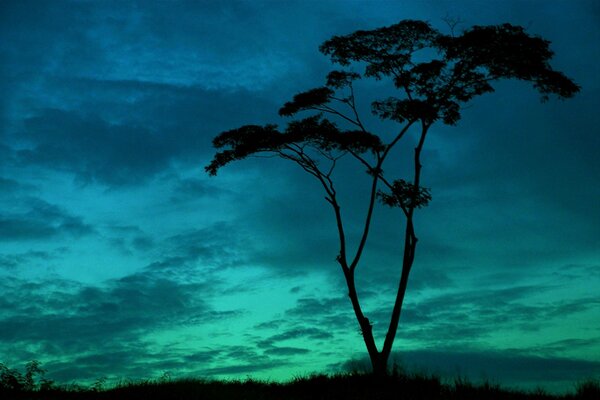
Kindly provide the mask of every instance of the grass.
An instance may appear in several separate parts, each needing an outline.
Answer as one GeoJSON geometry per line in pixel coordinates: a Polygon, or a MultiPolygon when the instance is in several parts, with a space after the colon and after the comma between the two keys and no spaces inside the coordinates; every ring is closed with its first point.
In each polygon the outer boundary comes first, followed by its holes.
{"type": "Polygon", "coordinates": [[[384,378],[378,378],[368,374],[355,373],[331,375],[314,375],[296,378],[286,383],[265,382],[251,379],[226,381],[195,379],[166,380],[162,379],[122,383],[110,388],[103,389],[101,383],[88,387],[72,386],[59,386],[43,378],[43,371],[37,363],[32,370],[30,362],[25,376],[0,364],[0,398],[8,400],[47,400],[61,399],[70,400],[88,399],[95,400],[113,399],[150,400],[158,399],[181,400],[276,400],[318,400],[322,399],[365,400],[498,400],[512,399],[533,400],[600,400],[600,380],[590,380],[580,383],[573,394],[559,395],[550,395],[540,389],[530,392],[510,390],[488,382],[481,384],[474,384],[464,378],[458,378],[447,384],[435,375],[396,373],[384,378]]]}

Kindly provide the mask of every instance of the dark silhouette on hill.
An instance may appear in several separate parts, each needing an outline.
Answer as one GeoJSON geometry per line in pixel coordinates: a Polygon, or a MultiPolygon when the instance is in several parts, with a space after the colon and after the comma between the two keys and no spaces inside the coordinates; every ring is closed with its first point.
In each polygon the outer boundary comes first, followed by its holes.
{"type": "Polygon", "coordinates": [[[511,390],[487,382],[477,386],[462,378],[455,378],[453,382],[444,382],[438,377],[433,375],[399,373],[395,368],[389,376],[355,373],[332,375],[313,375],[282,383],[247,380],[220,381],[201,379],[161,379],[122,383],[109,387],[103,387],[103,380],[99,380],[88,388],[74,384],[66,386],[60,386],[45,378],[43,369],[39,368],[39,363],[34,361],[27,364],[25,375],[0,364],[0,398],[10,400],[30,399],[34,400],[74,399],[106,400],[111,399],[168,400],[227,400],[231,399],[262,400],[304,400],[325,399],[358,400],[494,400],[597,400],[600,396],[600,381],[590,380],[578,384],[574,394],[556,395],[547,394],[541,389],[531,392],[511,390]]]}
{"type": "Polygon", "coordinates": [[[361,30],[345,36],[335,36],[320,46],[319,50],[345,69],[329,72],[325,85],[297,94],[278,111],[283,116],[292,116],[305,111],[314,112],[312,116],[290,122],[282,131],[274,125],[248,125],[221,133],[212,140],[217,152],[206,170],[211,176],[228,163],[259,154],[268,154],[292,161],[313,177],[322,188],[335,217],[339,242],[337,260],[344,274],[350,300],[368,352],[374,374],[385,375],[399,321],[410,272],[413,265],[418,240],[413,222],[415,211],[427,205],[431,198],[430,192],[421,181],[421,156],[428,133],[434,124],[456,125],[460,119],[463,107],[476,97],[494,91],[493,83],[503,79],[516,79],[530,83],[546,101],[550,95],[569,99],[579,91],[579,86],[561,72],[552,69],[549,62],[553,54],[546,39],[528,34],[522,27],[507,24],[488,26],[474,26],[458,35],[442,33],[424,21],[404,20],[394,25],[367,31],[361,30]],[[397,292],[383,346],[378,350],[372,331],[372,324],[363,311],[355,284],[355,274],[369,235],[373,213],[377,199],[386,206],[398,208],[404,220],[404,235],[402,265],[397,292]],[[366,170],[370,183],[364,223],[356,249],[349,248],[342,210],[333,177],[336,162],[343,156],[353,158],[359,168],[366,170]],[[397,96],[372,100],[371,112],[381,119],[398,123],[398,132],[388,137],[377,134],[368,129],[358,110],[353,83],[360,79],[387,80],[396,91],[397,96]],[[417,135],[411,177],[402,178],[397,171],[384,170],[385,162],[393,156],[393,151],[410,134],[417,135]],[[347,67],[365,68],[359,73],[347,67]]]}

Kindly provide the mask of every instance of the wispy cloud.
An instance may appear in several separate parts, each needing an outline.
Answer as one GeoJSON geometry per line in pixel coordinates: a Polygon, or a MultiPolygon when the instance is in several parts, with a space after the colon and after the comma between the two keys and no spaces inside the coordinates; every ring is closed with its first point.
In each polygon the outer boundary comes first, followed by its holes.
{"type": "Polygon", "coordinates": [[[23,211],[19,212],[7,213],[0,214],[0,241],[13,241],[46,239],[61,236],[80,237],[83,235],[87,235],[93,232],[93,227],[83,222],[81,217],[74,216],[57,206],[36,198],[26,198],[21,206],[23,211]]]}

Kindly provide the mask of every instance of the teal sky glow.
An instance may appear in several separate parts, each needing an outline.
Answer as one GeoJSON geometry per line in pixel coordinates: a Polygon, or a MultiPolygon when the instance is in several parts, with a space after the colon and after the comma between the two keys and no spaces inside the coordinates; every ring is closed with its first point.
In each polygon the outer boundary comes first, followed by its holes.
{"type": "MultiPolygon", "coordinates": [[[[365,350],[335,258],[337,247],[334,219],[317,185],[297,167],[276,159],[254,159],[232,164],[210,179],[203,170],[213,155],[211,140],[217,133],[246,124],[285,123],[276,110],[297,92],[321,85],[330,65],[317,47],[330,36],[393,24],[402,19],[422,19],[443,30],[445,17],[460,17],[464,27],[510,22],[549,39],[556,54],[552,64],[583,87],[573,100],[540,102],[537,93],[521,82],[501,82],[496,92],[475,100],[456,127],[434,126],[423,156],[423,184],[431,189],[434,201],[417,215],[416,228],[420,241],[395,346],[396,358],[403,365],[450,376],[466,374],[476,380],[485,377],[505,385],[565,391],[580,379],[600,376],[600,161],[600,100],[600,7],[596,1],[266,1],[5,1],[0,2],[0,229],[0,362],[15,368],[37,358],[57,382],[89,382],[99,378],[152,378],[168,373],[175,377],[256,378],[281,380],[313,372],[335,372],[364,361],[365,350]]],[[[378,338],[382,340],[399,274],[403,220],[391,210],[379,209],[358,278],[361,298],[378,338]]],[[[352,241],[364,217],[363,170],[353,172],[344,164],[338,179],[352,241]]],[[[358,87],[363,103],[388,90],[384,81],[358,87]]],[[[365,106],[365,119],[379,133],[394,128],[371,119],[365,106]]],[[[391,168],[404,169],[402,152],[391,168]]],[[[402,146],[410,151],[412,137],[402,146]]]]}

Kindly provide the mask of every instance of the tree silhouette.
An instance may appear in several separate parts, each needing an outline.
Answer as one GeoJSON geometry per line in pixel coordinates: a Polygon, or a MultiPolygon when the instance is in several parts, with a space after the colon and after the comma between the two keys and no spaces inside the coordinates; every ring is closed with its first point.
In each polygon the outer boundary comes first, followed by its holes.
{"type": "Polygon", "coordinates": [[[522,27],[507,24],[488,26],[474,26],[458,35],[441,33],[424,21],[404,20],[391,26],[367,31],[361,30],[345,36],[335,36],[320,45],[320,51],[341,67],[359,66],[363,73],[345,69],[328,73],[325,85],[297,94],[278,111],[281,116],[293,116],[302,111],[316,112],[312,116],[289,123],[284,131],[273,125],[248,125],[221,133],[213,141],[213,146],[219,150],[205,170],[212,175],[228,163],[261,153],[274,155],[294,162],[319,182],[334,213],[339,241],[339,253],[336,259],[344,274],[350,300],[364,339],[374,373],[381,376],[387,373],[387,364],[397,330],[409,276],[415,256],[417,241],[413,220],[415,210],[427,205],[431,198],[430,191],[421,185],[421,155],[428,132],[435,122],[453,126],[460,120],[463,106],[477,96],[494,91],[492,84],[500,79],[515,79],[530,82],[546,101],[551,93],[561,98],[570,98],[579,91],[580,87],[562,73],[552,69],[549,62],[553,54],[546,39],[528,34],[522,27]],[[372,331],[372,325],[362,310],[355,284],[355,274],[368,238],[375,204],[378,198],[383,205],[399,208],[405,222],[402,270],[387,332],[381,351],[377,348],[372,331]],[[337,161],[344,156],[353,157],[361,168],[365,168],[370,180],[366,216],[359,242],[352,251],[348,248],[342,213],[332,175],[337,161]],[[382,120],[394,121],[399,127],[397,133],[387,138],[370,132],[361,120],[355,98],[354,81],[362,79],[390,80],[399,95],[371,101],[371,112],[382,120]],[[382,168],[393,150],[409,131],[417,135],[411,180],[389,178],[382,168]],[[326,117],[335,118],[352,129],[343,129],[326,117]]]}

